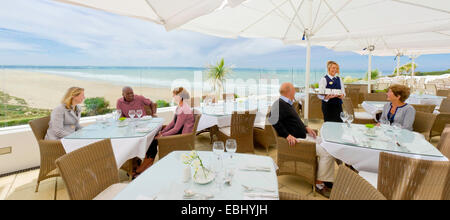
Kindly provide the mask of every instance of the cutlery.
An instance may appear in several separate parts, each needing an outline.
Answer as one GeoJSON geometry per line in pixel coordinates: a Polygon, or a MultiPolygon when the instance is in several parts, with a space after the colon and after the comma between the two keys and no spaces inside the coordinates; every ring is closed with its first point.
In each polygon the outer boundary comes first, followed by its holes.
{"type": "Polygon", "coordinates": [[[195,192],[191,190],[187,189],[188,190],[184,190],[184,195],[182,196],[186,199],[190,199],[193,198],[197,195],[201,196],[205,199],[210,199],[214,197],[214,195],[210,193],[206,193],[206,194],[195,192]]]}
{"type": "Polygon", "coordinates": [[[246,191],[253,191],[257,189],[268,192],[275,192],[275,190],[267,189],[260,187],[253,187],[242,184],[241,184],[244,188],[246,191]]]}

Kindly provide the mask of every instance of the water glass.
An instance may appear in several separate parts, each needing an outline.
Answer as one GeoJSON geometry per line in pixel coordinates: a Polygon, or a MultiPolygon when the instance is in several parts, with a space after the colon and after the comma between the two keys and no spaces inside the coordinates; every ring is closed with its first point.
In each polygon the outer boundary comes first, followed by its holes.
{"type": "Polygon", "coordinates": [[[349,129],[351,127],[351,123],[355,120],[354,119],[353,115],[348,115],[348,116],[347,120],[349,129]]]}
{"type": "Polygon", "coordinates": [[[226,150],[229,154],[230,152],[230,159],[234,158],[233,157],[233,154],[236,152],[237,148],[237,144],[235,139],[228,139],[226,142],[226,150]]]}
{"type": "Polygon", "coordinates": [[[134,118],[136,114],[136,111],[134,110],[129,110],[128,114],[131,120],[131,122],[134,118]]]}
{"type": "Polygon", "coordinates": [[[345,124],[349,116],[346,112],[341,112],[340,115],[340,117],[345,124]]]}
{"type": "Polygon", "coordinates": [[[138,109],[137,111],[136,109],[136,114],[139,120],[142,116],[143,114],[143,113],[142,109],[138,109]]]}

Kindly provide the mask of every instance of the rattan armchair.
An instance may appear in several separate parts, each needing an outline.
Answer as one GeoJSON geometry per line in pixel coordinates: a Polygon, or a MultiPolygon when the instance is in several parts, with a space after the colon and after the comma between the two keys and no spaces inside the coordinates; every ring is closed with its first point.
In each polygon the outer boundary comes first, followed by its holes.
{"type": "Polygon", "coordinates": [[[358,106],[360,97],[360,88],[358,87],[349,87],[345,89],[346,91],[346,97],[350,98],[353,106],[358,106]]]}
{"type": "Polygon", "coordinates": [[[60,172],[71,200],[88,200],[97,199],[101,200],[105,199],[110,200],[127,185],[125,184],[119,184],[119,178],[118,169],[111,144],[110,138],[91,144],[67,154],[57,159],[55,163],[60,172]]]}
{"type": "Polygon", "coordinates": [[[353,116],[354,120],[353,123],[358,124],[369,124],[376,123],[376,122],[371,115],[367,114],[366,115],[360,114],[356,115],[354,111],[353,105],[351,99],[347,97],[346,96],[343,100],[343,110],[347,112],[348,114],[353,116]]]}
{"type": "Polygon", "coordinates": [[[421,111],[419,112],[433,113],[436,107],[436,105],[428,104],[411,104],[411,106],[413,106],[415,108],[416,112],[421,111]]]}
{"type": "Polygon", "coordinates": [[[194,150],[195,148],[195,143],[196,133],[199,121],[200,121],[201,115],[197,114],[194,115],[195,121],[194,126],[192,132],[187,134],[181,134],[162,137],[158,138],[158,151],[159,159],[163,158],[165,156],[174,151],[187,151],[194,150]]]}
{"type": "Polygon", "coordinates": [[[441,113],[450,113],[450,97],[449,97],[445,99],[444,98],[440,106],[439,111],[441,113]]]}
{"type": "Polygon", "coordinates": [[[450,158],[450,124],[447,124],[443,131],[438,144],[437,147],[442,154],[448,158],[450,158]]]}
{"type": "Polygon", "coordinates": [[[38,192],[39,186],[41,181],[54,177],[60,176],[55,165],[55,160],[62,156],[66,154],[66,153],[60,140],[44,140],[46,134],[49,126],[50,116],[41,118],[30,121],[29,124],[34,134],[39,146],[40,152],[40,168],[39,175],[37,181],[36,192],[38,192]]]}
{"type": "Polygon", "coordinates": [[[449,162],[422,160],[390,154],[382,151],[380,154],[378,174],[378,182],[377,186],[379,191],[389,200],[442,200],[440,199],[448,200],[450,195],[450,164],[449,162]]]}
{"type": "Polygon", "coordinates": [[[192,97],[190,102],[190,106],[193,108],[196,107],[200,107],[201,99],[200,97],[192,97]]]}
{"type": "Polygon", "coordinates": [[[415,131],[422,134],[425,138],[426,140],[430,140],[430,135],[433,125],[434,124],[436,120],[436,116],[435,114],[418,111],[417,111],[415,115],[415,118],[413,126],[413,131],[415,131]]]}
{"type": "Polygon", "coordinates": [[[156,117],[157,109],[157,103],[153,102],[152,102],[150,106],[146,105],[144,105],[144,108],[146,112],[146,116],[147,115],[151,116],[156,117]]]}
{"type": "Polygon", "coordinates": [[[367,101],[386,101],[387,99],[387,94],[383,92],[381,93],[370,93],[364,94],[364,100],[367,101]]]}
{"type": "MultiPolygon", "coordinates": [[[[276,135],[277,151],[277,164],[279,168],[277,171],[277,175],[291,175],[298,176],[302,178],[307,182],[311,184],[315,195],[315,185],[317,177],[317,173],[318,165],[316,151],[316,143],[302,140],[298,142],[295,146],[291,147],[285,138],[276,135]]],[[[277,134],[274,128],[272,127],[274,134],[277,134]]]]}
{"type": "Polygon", "coordinates": [[[450,91],[449,93],[450,90],[446,89],[438,89],[436,93],[437,96],[441,96],[446,97],[450,95],[450,91]]]}
{"type": "Polygon", "coordinates": [[[437,114],[435,122],[433,125],[432,130],[431,128],[430,138],[441,135],[444,129],[447,124],[450,124],[450,112],[448,113],[441,113],[437,114]]]}
{"type": "Polygon", "coordinates": [[[227,127],[219,128],[217,132],[217,139],[224,142],[228,139],[235,139],[237,144],[237,148],[236,152],[241,153],[254,153],[253,132],[254,123],[256,115],[256,113],[247,111],[245,112],[238,112],[234,111],[232,115],[231,120],[231,126],[227,127]]]}
{"type": "MultiPolygon", "coordinates": [[[[323,119],[322,106],[322,100],[320,100],[317,96],[317,94],[309,94],[309,105],[308,109],[309,119],[323,119]]],[[[303,115],[305,111],[305,105],[304,102],[301,106],[302,110],[303,115]]]]}
{"type": "Polygon", "coordinates": [[[224,101],[226,100],[230,100],[234,101],[235,99],[235,94],[233,93],[224,93],[226,94],[222,94],[222,97],[224,101]]]}
{"type": "MultiPolygon", "coordinates": [[[[334,185],[331,191],[330,200],[386,200],[386,198],[376,189],[369,183],[356,173],[344,165],[340,165],[339,168],[334,185]]],[[[315,198],[305,197],[297,194],[282,192],[279,193],[280,200],[304,200],[313,199],[315,198]]]]}
{"type": "Polygon", "coordinates": [[[270,110],[266,117],[264,128],[254,127],[253,129],[253,133],[254,145],[257,146],[261,146],[265,148],[267,154],[269,151],[270,146],[275,146],[276,144],[276,134],[273,132],[272,125],[269,123],[268,118],[270,114],[270,110]]]}

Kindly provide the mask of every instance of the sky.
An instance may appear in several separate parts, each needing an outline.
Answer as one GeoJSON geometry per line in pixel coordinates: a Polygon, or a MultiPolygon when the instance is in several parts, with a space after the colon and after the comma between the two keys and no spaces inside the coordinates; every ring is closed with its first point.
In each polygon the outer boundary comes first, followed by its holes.
{"type": "MultiPolygon", "coordinates": [[[[232,39],[220,38],[193,32],[177,30],[168,32],[161,26],[144,20],[126,17],[86,8],[66,4],[48,0],[16,0],[2,2],[0,9],[0,65],[72,66],[162,66],[203,67],[209,64],[213,64],[223,57],[228,65],[240,68],[288,68],[305,69],[306,48],[300,46],[290,45],[284,45],[281,41],[272,39],[248,39],[244,38],[232,39]]],[[[327,61],[332,60],[337,61],[341,66],[341,70],[367,70],[368,58],[351,52],[337,52],[321,47],[312,47],[312,69],[324,69],[327,61]]],[[[441,55],[425,55],[415,59],[418,66],[417,71],[436,71],[450,69],[450,53],[441,55]]],[[[393,57],[373,57],[373,69],[378,69],[386,73],[394,71],[396,64],[393,57]]],[[[410,62],[409,57],[401,57],[401,64],[410,62]]]]}

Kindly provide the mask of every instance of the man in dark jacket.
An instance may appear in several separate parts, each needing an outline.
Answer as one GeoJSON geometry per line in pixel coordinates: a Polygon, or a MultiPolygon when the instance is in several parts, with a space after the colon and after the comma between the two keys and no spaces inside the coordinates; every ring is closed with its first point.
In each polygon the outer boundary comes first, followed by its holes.
{"type": "MultiPolygon", "coordinates": [[[[293,107],[293,102],[295,95],[295,87],[290,83],[283,83],[280,88],[281,98],[274,102],[270,114],[269,121],[275,129],[279,137],[286,138],[290,147],[295,147],[298,138],[305,139],[309,135],[308,139],[316,140],[316,133],[310,128],[304,125],[299,116],[293,107]]],[[[319,156],[316,187],[319,192],[328,197],[331,189],[325,186],[324,182],[334,182],[334,163],[335,159],[318,144],[316,144],[316,148],[317,156],[319,156]]]]}

